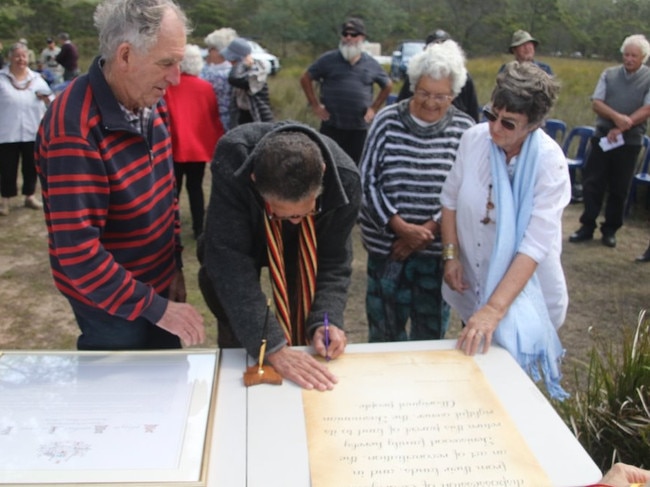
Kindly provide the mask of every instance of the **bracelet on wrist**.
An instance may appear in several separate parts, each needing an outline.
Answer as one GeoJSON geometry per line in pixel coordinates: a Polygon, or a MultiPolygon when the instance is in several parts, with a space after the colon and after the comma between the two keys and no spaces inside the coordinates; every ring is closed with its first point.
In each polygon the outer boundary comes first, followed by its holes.
{"type": "Polygon", "coordinates": [[[442,250],[441,257],[443,262],[445,262],[449,260],[453,260],[458,258],[458,251],[455,245],[451,243],[444,245],[442,250]]]}

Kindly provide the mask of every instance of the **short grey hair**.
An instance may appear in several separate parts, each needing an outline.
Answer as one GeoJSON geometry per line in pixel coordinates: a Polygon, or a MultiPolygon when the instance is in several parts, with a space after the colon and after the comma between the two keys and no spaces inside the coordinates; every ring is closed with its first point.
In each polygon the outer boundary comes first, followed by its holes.
{"type": "Polygon", "coordinates": [[[204,42],[208,48],[213,48],[220,52],[228,46],[231,41],[238,37],[236,30],[228,27],[224,27],[214,31],[208,35],[204,38],[204,42]]]}
{"type": "Polygon", "coordinates": [[[557,100],[560,87],[559,82],[532,62],[525,62],[511,61],[505,65],[504,69],[497,75],[495,87],[492,92],[491,101],[493,108],[504,109],[509,112],[524,114],[528,119],[528,124],[539,124],[545,119],[557,100]]]}
{"type": "Polygon", "coordinates": [[[10,58],[13,56],[14,52],[20,49],[24,50],[28,53],[28,45],[22,42],[15,42],[9,47],[8,52],[9,61],[10,63],[10,58]]]}
{"type": "Polygon", "coordinates": [[[183,22],[187,34],[190,30],[187,18],[181,8],[172,0],[103,0],[97,7],[94,14],[94,24],[99,33],[99,50],[102,57],[107,60],[111,60],[116,54],[119,45],[126,42],[133,46],[138,52],[145,53],[157,42],[162,21],[166,12],[170,9],[183,22]]]}
{"type": "Polygon", "coordinates": [[[439,80],[449,78],[451,82],[452,91],[454,95],[458,95],[467,81],[467,71],[465,65],[465,56],[461,47],[454,41],[450,39],[443,42],[430,44],[421,52],[411,58],[407,69],[410,85],[413,90],[422,76],[429,76],[435,80],[439,80]]]}
{"type": "Polygon", "coordinates": [[[194,76],[198,76],[204,64],[201,51],[198,45],[192,44],[186,44],[183,58],[180,64],[181,72],[189,74],[194,76]]]}
{"type": "Polygon", "coordinates": [[[11,66],[11,59],[16,51],[23,49],[27,54],[29,49],[28,47],[25,43],[19,42],[15,42],[9,47],[8,52],[8,65],[11,66]]]}
{"type": "Polygon", "coordinates": [[[626,47],[630,45],[635,45],[641,50],[643,57],[642,63],[645,64],[648,59],[650,55],[650,44],[644,35],[640,34],[635,34],[629,36],[625,38],[620,48],[620,52],[623,53],[626,47]]]}
{"type": "Polygon", "coordinates": [[[320,148],[314,140],[304,133],[295,131],[277,131],[266,136],[262,141],[256,151],[253,173],[255,177],[255,186],[263,198],[273,197],[283,201],[297,202],[313,195],[321,193],[324,170],[324,159],[320,148]]]}

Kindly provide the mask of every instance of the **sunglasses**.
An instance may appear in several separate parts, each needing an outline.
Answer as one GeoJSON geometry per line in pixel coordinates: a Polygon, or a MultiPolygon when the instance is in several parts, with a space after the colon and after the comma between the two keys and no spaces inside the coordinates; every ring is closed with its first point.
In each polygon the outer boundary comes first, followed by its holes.
{"type": "Polygon", "coordinates": [[[351,37],[356,38],[360,36],[362,34],[355,32],[344,32],[340,35],[342,35],[342,37],[351,37]]]}
{"type": "Polygon", "coordinates": [[[497,115],[490,110],[492,109],[485,107],[487,108],[483,108],[483,114],[489,122],[495,122],[498,120],[503,128],[510,131],[514,131],[517,127],[517,124],[513,121],[501,118],[497,115]]]}

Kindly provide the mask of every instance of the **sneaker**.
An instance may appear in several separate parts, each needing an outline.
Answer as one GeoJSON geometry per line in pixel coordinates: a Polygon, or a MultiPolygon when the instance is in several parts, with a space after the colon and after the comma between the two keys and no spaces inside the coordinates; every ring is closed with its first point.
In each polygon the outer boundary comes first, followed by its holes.
{"type": "Polygon", "coordinates": [[[43,207],[42,203],[36,199],[34,195],[30,195],[25,198],[25,202],[24,205],[27,209],[28,208],[36,210],[44,208],[43,207]]]}
{"type": "Polygon", "coordinates": [[[10,212],[9,198],[3,198],[1,203],[0,201],[0,216],[8,216],[10,212]]]}

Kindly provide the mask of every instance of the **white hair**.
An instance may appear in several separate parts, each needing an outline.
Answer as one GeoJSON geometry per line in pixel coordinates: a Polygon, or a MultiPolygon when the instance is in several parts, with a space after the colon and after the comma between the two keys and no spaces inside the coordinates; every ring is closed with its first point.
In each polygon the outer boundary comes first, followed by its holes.
{"type": "Polygon", "coordinates": [[[97,7],[94,14],[94,23],[99,33],[99,51],[104,59],[112,60],[115,55],[120,44],[127,42],[140,52],[145,53],[157,42],[163,18],[168,11],[172,11],[184,24],[187,34],[190,30],[187,19],[182,9],[172,0],[103,0],[97,7]]]}
{"type": "Polygon", "coordinates": [[[194,44],[186,44],[183,58],[180,64],[180,68],[182,72],[195,76],[198,76],[203,67],[204,63],[199,46],[194,44]]]}
{"type": "Polygon", "coordinates": [[[465,56],[463,51],[459,45],[454,41],[450,39],[440,43],[434,43],[429,45],[421,52],[411,58],[407,70],[410,84],[413,90],[422,76],[428,76],[436,80],[450,78],[452,91],[454,95],[458,95],[465,84],[467,79],[467,71],[465,67],[465,56]]]}
{"type": "Polygon", "coordinates": [[[620,49],[620,52],[623,53],[626,47],[630,45],[635,45],[641,50],[643,57],[642,63],[645,64],[648,59],[650,55],[650,44],[644,35],[640,34],[635,34],[629,36],[625,38],[620,49]]]}
{"type": "Polygon", "coordinates": [[[224,27],[216,30],[211,33],[204,38],[205,44],[210,48],[214,48],[219,52],[224,49],[229,45],[231,41],[238,37],[237,32],[233,29],[228,27],[224,27]]]}

